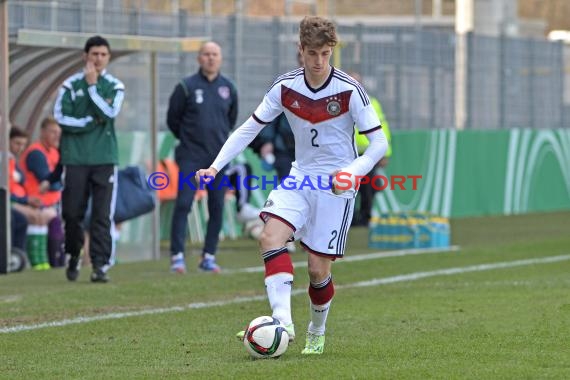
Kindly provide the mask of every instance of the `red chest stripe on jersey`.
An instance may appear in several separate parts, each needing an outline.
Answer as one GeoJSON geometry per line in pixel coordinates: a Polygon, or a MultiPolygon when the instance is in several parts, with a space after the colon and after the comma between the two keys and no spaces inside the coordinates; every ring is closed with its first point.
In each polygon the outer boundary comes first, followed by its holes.
{"type": "Polygon", "coordinates": [[[352,90],[349,90],[322,98],[315,100],[309,98],[283,85],[281,87],[281,99],[283,107],[287,109],[297,116],[313,124],[319,123],[339,116],[349,111],[349,104],[352,90]]]}

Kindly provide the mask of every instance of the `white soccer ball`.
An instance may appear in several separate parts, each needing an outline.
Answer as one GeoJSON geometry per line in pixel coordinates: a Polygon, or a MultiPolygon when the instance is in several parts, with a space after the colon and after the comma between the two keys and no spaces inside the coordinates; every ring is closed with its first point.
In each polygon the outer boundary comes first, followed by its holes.
{"type": "Polygon", "coordinates": [[[265,224],[264,223],[260,218],[256,218],[256,219],[248,221],[244,224],[244,234],[247,236],[252,238],[256,240],[259,240],[265,224]]]}
{"type": "Polygon", "coordinates": [[[261,316],[251,321],[245,331],[244,340],[244,345],[249,354],[254,358],[275,358],[285,353],[288,347],[289,337],[284,325],[278,319],[268,316],[261,316]]]}

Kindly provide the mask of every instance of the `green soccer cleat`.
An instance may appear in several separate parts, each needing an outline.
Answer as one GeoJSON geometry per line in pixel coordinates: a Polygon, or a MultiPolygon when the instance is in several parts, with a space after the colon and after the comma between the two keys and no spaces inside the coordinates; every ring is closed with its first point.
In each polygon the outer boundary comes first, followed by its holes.
{"type": "Polygon", "coordinates": [[[322,354],[324,350],[325,336],[323,335],[318,335],[307,332],[306,343],[304,348],[301,353],[309,355],[314,354],[322,354]]]}
{"type": "MultiPolygon", "coordinates": [[[[290,324],[285,326],[285,328],[288,334],[289,338],[289,342],[290,342],[294,341],[295,337],[295,335],[294,324],[292,323],[290,324]]],[[[245,330],[241,330],[243,331],[239,331],[236,335],[236,337],[239,341],[243,341],[243,340],[245,336],[245,330]]]]}

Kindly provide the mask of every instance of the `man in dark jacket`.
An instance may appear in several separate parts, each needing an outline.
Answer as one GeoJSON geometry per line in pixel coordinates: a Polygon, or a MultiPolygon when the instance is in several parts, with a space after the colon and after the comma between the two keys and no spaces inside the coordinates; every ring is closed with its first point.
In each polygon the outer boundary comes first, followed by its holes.
{"type": "MultiPolygon", "coordinates": [[[[237,93],[234,84],[219,72],[222,62],[222,52],[220,46],[213,42],[206,42],[201,47],[198,54],[199,72],[185,78],[177,84],[170,98],[167,116],[168,127],[180,141],[175,151],[175,158],[180,171],[180,182],[171,227],[171,272],[185,273],[184,249],[188,228],[187,218],[196,192],[201,186],[195,182],[194,173],[199,169],[210,163],[216,156],[228,137],[236,122],[238,110],[237,93]]],[[[199,268],[204,271],[219,272],[220,268],[217,264],[215,258],[222,222],[222,217],[226,187],[220,185],[224,175],[219,175],[214,182],[207,186],[209,217],[204,247],[199,268]]]]}
{"type": "Polygon", "coordinates": [[[80,254],[84,241],[83,221],[90,195],[94,203],[90,234],[91,238],[89,252],[93,269],[91,276],[91,282],[105,282],[109,280],[107,272],[114,258],[114,246],[112,236],[116,191],[116,179],[118,159],[118,152],[114,121],[121,109],[124,97],[124,84],[106,71],[110,58],[110,47],[108,41],[99,35],[87,39],[84,49],[83,57],[86,63],[83,71],[73,75],[64,81],[57,98],[54,109],[54,115],[62,129],[60,148],[61,162],[64,167],[64,188],[62,196],[62,215],[65,222],[65,249],[69,257],[66,273],[68,281],[75,281],[79,274],[80,254]]]}

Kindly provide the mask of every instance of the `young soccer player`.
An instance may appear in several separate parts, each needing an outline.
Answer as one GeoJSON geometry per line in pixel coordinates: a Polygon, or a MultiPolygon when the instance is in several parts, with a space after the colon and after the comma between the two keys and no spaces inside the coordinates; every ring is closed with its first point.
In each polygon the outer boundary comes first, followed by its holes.
{"type": "Polygon", "coordinates": [[[284,112],[292,128],[295,138],[296,159],[293,163],[290,176],[295,178],[296,186],[280,186],[271,192],[261,214],[266,223],[260,239],[260,251],[265,264],[265,285],[273,316],[286,325],[291,339],[295,337],[290,301],[294,270],[291,259],[284,244],[291,238],[300,239],[301,244],[308,253],[309,292],[311,320],[308,327],[304,354],[323,354],[325,339],[325,326],[334,291],[331,273],[332,260],[343,257],[349,227],[352,220],[355,190],[351,189],[342,193],[318,184],[340,171],[357,175],[366,175],[386,153],[387,143],[378,118],[363,87],[347,74],[329,64],[337,39],[335,27],[331,21],[318,17],[305,17],[300,24],[300,53],[303,57],[304,66],[277,78],[252,116],[231,135],[210,167],[196,172],[197,179],[209,182],[226,164],[246,147],[268,122],[284,112]],[[353,136],[355,122],[371,143],[362,156],[358,157],[353,136]]]}

